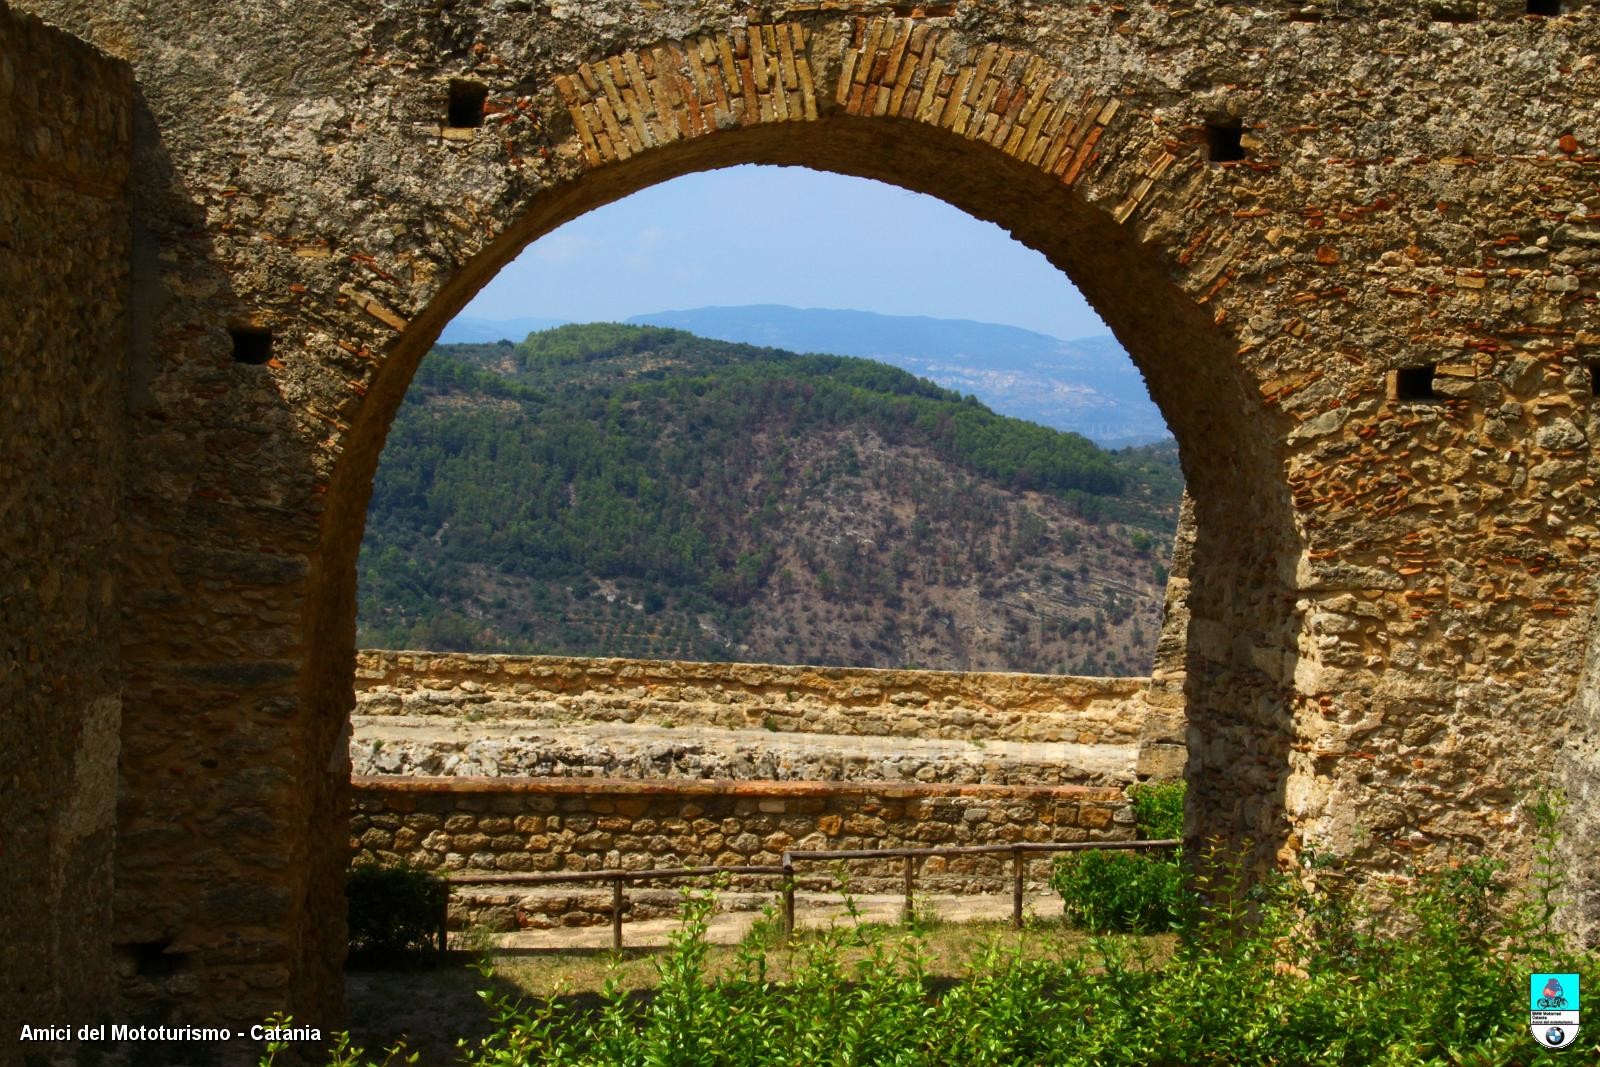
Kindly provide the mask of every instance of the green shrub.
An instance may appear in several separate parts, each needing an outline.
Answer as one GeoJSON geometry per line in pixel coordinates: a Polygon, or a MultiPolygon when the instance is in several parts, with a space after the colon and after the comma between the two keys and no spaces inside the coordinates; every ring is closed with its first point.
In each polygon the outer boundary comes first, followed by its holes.
{"type": "Polygon", "coordinates": [[[1050,879],[1051,887],[1063,897],[1065,919],[1073,925],[1092,932],[1163,932],[1175,928],[1182,888],[1182,871],[1178,864],[1168,858],[1123,851],[1095,851],[1058,858],[1050,879]]]}
{"type": "Polygon", "coordinates": [[[1186,788],[1184,780],[1170,782],[1137,784],[1128,789],[1138,837],[1143,840],[1182,839],[1186,788]]]}
{"type": "Polygon", "coordinates": [[[401,863],[393,866],[358,865],[349,872],[346,889],[349,938],[351,954],[370,959],[387,959],[434,948],[448,895],[448,887],[445,881],[429,872],[401,863]]]}
{"type": "MultiPolygon", "coordinates": [[[[1071,854],[1058,858],[1052,870],[1051,885],[1063,898],[1064,918],[1071,924],[1093,932],[1164,932],[1175,928],[1179,920],[1183,886],[1180,849],[1164,853],[1093,851],[1071,854]]],[[[1181,839],[1185,790],[1183,781],[1131,786],[1129,793],[1139,840],[1181,839]]]]}

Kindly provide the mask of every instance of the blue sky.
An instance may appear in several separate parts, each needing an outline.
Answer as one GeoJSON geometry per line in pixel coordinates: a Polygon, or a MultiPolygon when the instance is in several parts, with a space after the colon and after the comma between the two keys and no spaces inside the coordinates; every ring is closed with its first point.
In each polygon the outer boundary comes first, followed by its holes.
{"type": "Polygon", "coordinates": [[[687,176],[657,185],[574,220],[530,245],[474,298],[462,315],[491,319],[543,316],[576,321],[619,320],[638,314],[700,306],[769,303],[970,319],[1012,325],[1067,338],[1109,333],[1064,275],[998,227],[978,220],[936,199],[877,182],[799,168],[741,166],[687,176]]]}

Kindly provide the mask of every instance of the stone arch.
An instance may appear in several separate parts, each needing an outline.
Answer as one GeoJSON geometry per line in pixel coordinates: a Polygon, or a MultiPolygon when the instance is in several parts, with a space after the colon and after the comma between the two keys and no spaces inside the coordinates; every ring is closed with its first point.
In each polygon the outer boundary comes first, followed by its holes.
{"type": "Polygon", "coordinates": [[[738,9],[714,0],[521,4],[463,0],[439,9],[320,0],[314,18],[175,0],[153,13],[77,0],[12,0],[129,61],[135,83],[122,553],[101,575],[123,609],[114,928],[130,1006],[165,1001],[194,1023],[288,1010],[318,1020],[339,1000],[340,815],[346,794],[338,735],[350,697],[354,554],[373,462],[412,369],[451,312],[520,246],[560,218],[676,173],[738,161],[801,163],[898,181],[1007,226],[1070,273],[1132,349],[1180,441],[1198,512],[1186,670],[1191,783],[1209,827],[1270,852],[1335,847],[1378,873],[1460,846],[1529,861],[1524,802],[1536,783],[1586,774],[1560,747],[1592,717],[1580,699],[1600,555],[1594,492],[1597,407],[1584,367],[1597,359],[1595,18],[1591,6],[1536,20],[1510,0],[1482,4],[1478,22],[1440,22],[1403,0],[1368,0],[1319,14],[1287,0],[1221,5],[777,3],[738,9]],[[483,87],[482,126],[449,115],[452,80],[483,87]],[[1212,165],[1206,128],[1234,129],[1244,160],[1212,165]],[[233,359],[229,326],[270,341],[266,362],[233,359]]]}
{"type": "MultiPolygon", "coordinates": [[[[567,180],[494,212],[490,238],[409,322],[402,322],[343,437],[324,512],[319,567],[312,573],[313,667],[315,715],[344,719],[352,689],[347,666],[362,518],[385,433],[413,372],[442,326],[526,244],[583,212],[680,174],[740,163],[805,165],[912,187],[1004,227],[1067,273],[1130,349],[1178,439],[1205,536],[1196,552],[1194,610],[1213,635],[1252,632],[1251,644],[1215,642],[1192,664],[1194,718],[1207,723],[1207,694],[1230,694],[1211,714],[1225,720],[1237,695],[1250,692],[1258,719],[1244,731],[1207,733],[1212,759],[1194,762],[1194,794],[1207,831],[1272,856],[1288,839],[1282,806],[1290,729],[1294,627],[1287,585],[1298,546],[1281,469],[1279,417],[1262,401],[1226,322],[1226,270],[1240,248],[1189,214],[1221,172],[1206,161],[1202,135],[1180,144],[1149,123],[1123,114],[1117,95],[1022,51],[980,44],[916,18],[858,20],[825,32],[799,22],[758,25],[617,54],[554,78],[572,133],[555,151],[575,160],[567,180]],[[1253,658],[1263,642],[1277,643],[1269,670],[1253,658]]],[[[339,821],[330,813],[324,877],[335,882],[343,870],[339,821]]],[[[884,269],[914,271],[938,266],[895,263],[887,248],[884,269]]]]}

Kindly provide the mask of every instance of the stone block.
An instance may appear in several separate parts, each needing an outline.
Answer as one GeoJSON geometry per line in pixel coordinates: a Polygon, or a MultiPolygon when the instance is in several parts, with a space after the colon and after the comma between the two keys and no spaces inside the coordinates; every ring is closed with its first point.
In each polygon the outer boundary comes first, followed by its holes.
{"type": "Polygon", "coordinates": [[[390,832],[375,828],[365,831],[358,840],[359,847],[373,850],[389,848],[393,841],[393,836],[390,832]]]}
{"type": "Polygon", "coordinates": [[[1112,808],[1101,805],[1084,804],[1080,806],[1077,822],[1080,827],[1091,829],[1103,829],[1109,827],[1112,823],[1115,812],[1112,808]]]}
{"type": "MultiPolygon", "coordinates": [[[[645,797],[620,796],[614,800],[613,805],[617,814],[634,819],[638,819],[645,815],[649,809],[650,803],[649,799],[645,797]]],[[[690,805],[680,810],[683,817],[689,818],[699,814],[699,805],[690,805]],[[691,815],[690,807],[694,809],[691,815]]]]}

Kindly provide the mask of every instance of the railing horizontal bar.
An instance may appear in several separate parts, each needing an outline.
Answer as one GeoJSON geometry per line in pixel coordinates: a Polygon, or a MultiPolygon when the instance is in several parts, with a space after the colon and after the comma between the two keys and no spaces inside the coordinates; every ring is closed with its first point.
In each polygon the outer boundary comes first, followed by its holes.
{"type": "Polygon", "coordinates": [[[589,871],[515,872],[454,872],[446,877],[451,886],[530,885],[600,882],[633,882],[724,875],[735,876],[758,876],[783,875],[798,861],[856,860],[898,858],[921,858],[956,855],[1003,855],[1017,852],[1044,853],[1092,850],[1153,850],[1179,847],[1182,842],[1175,839],[1139,841],[1030,842],[986,845],[846,850],[800,850],[784,853],[784,865],[711,866],[636,870],[608,869],[589,871]]]}
{"type": "Polygon", "coordinates": [[[634,871],[615,869],[584,871],[477,873],[453,873],[446,878],[451,885],[534,885],[577,882],[628,882],[719,875],[780,875],[786,872],[784,867],[773,865],[660,868],[634,871]]]}
{"type": "Polygon", "coordinates": [[[1181,847],[1181,841],[1174,839],[1161,840],[1040,843],[1042,842],[987,845],[849,850],[800,850],[784,853],[788,861],[867,859],[987,854],[1009,854],[1018,850],[1036,853],[1062,852],[1086,850],[1148,850],[1181,847]]]}
{"type": "MultiPolygon", "coordinates": [[[[1022,880],[1021,854],[1099,850],[1149,850],[1181,847],[1182,841],[1171,839],[1147,841],[1027,842],[991,845],[859,850],[803,850],[783,853],[783,865],[761,865],[665,868],[632,871],[619,869],[588,871],[453,873],[445,878],[451,889],[466,886],[520,885],[527,886],[569,883],[609,882],[613,884],[612,918],[614,950],[621,947],[622,917],[626,906],[620,893],[623,883],[721,875],[786,875],[782,888],[785,936],[792,936],[794,928],[794,861],[799,860],[846,860],[901,857],[909,860],[934,856],[990,854],[1012,854],[1016,859],[1014,912],[1020,915],[1022,880]]],[[[447,900],[438,921],[440,952],[445,948],[447,900]]],[[[912,897],[914,868],[908,861],[906,871],[907,915],[912,897]]]]}

